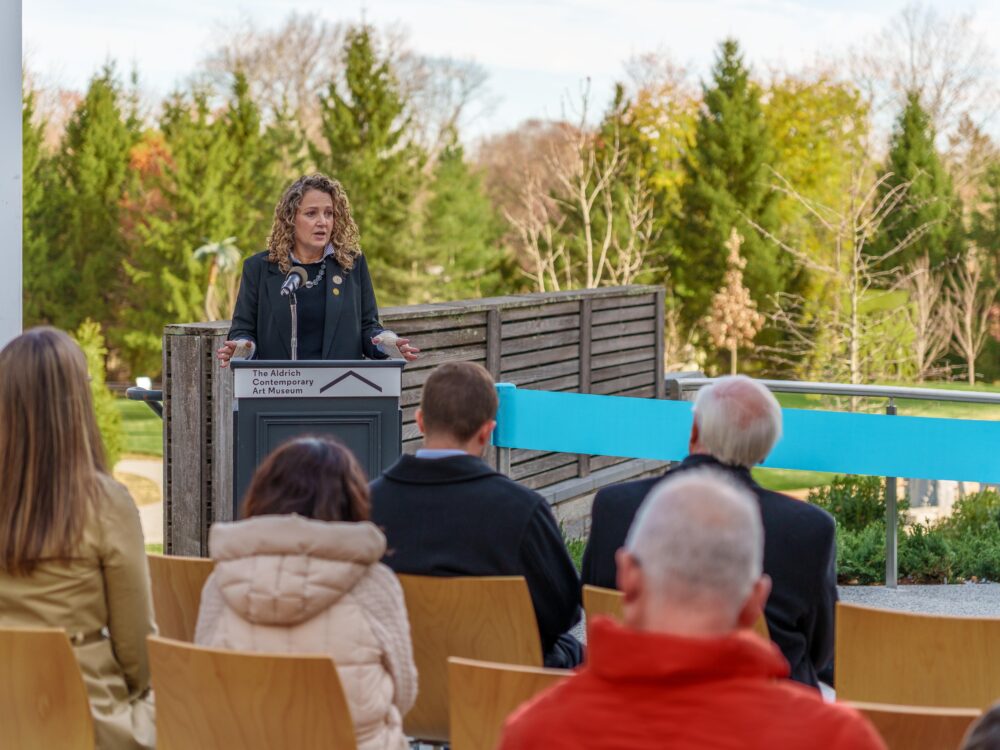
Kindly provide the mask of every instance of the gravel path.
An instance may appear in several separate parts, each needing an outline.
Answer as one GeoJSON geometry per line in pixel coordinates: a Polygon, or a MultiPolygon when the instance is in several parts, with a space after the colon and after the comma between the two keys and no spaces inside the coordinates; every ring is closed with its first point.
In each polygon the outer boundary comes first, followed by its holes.
{"type": "Polygon", "coordinates": [[[860,605],[919,613],[947,615],[1000,617],[1000,584],[994,583],[972,584],[974,583],[946,585],[905,585],[892,589],[881,586],[847,586],[837,587],[842,601],[860,605]]]}

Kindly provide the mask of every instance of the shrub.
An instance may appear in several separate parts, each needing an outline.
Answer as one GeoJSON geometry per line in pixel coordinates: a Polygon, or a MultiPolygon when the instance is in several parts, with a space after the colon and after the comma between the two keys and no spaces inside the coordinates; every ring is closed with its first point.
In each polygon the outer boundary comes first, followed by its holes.
{"type": "Polygon", "coordinates": [[[921,524],[915,524],[900,531],[897,549],[899,575],[913,583],[939,583],[948,580],[952,574],[952,552],[945,536],[938,527],[928,527],[921,524]]]}
{"type": "Polygon", "coordinates": [[[106,386],[106,374],[105,361],[107,350],[101,328],[99,324],[88,319],[82,323],[73,336],[85,355],[91,380],[90,386],[99,428],[104,446],[109,470],[113,468],[120,456],[122,445],[122,433],[121,418],[116,406],[115,398],[106,386]]]}
{"type": "Polygon", "coordinates": [[[875,522],[859,530],[840,528],[837,533],[837,564],[838,582],[843,583],[870,584],[883,581],[885,574],[885,525],[881,522],[875,522]]]}
{"type": "MultiPolygon", "coordinates": [[[[882,523],[884,528],[886,507],[883,480],[878,477],[854,476],[835,477],[829,486],[812,489],[809,494],[808,500],[833,515],[837,523],[838,531],[860,532],[875,523],[882,523]]],[[[897,503],[899,514],[899,527],[904,526],[907,503],[901,499],[897,503]]]]}
{"type": "Polygon", "coordinates": [[[994,581],[1000,581],[1000,529],[992,529],[986,533],[976,536],[960,537],[949,540],[953,556],[953,568],[955,576],[960,578],[994,581]]]}
{"type": "Polygon", "coordinates": [[[941,525],[949,535],[957,537],[970,535],[975,536],[987,535],[1000,529],[1000,494],[995,490],[983,490],[956,501],[953,508],[951,517],[943,521],[941,525]]]}

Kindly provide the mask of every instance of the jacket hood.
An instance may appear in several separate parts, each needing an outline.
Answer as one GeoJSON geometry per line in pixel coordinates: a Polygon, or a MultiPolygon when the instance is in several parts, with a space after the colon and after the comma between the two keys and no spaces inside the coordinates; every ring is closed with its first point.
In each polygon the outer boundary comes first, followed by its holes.
{"type": "Polygon", "coordinates": [[[385,471],[384,477],[399,482],[411,484],[448,484],[464,482],[490,476],[503,476],[478,457],[469,454],[449,456],[438,458],[420,458],[410,455],[404,455],[394,464],[385,471]]]}
{"type": "Polygon", "coordinates": [[[312,520],[296,515],[256,517],[231,523],[222,523],[211,526],[209,542],[210,554],[216,562],[214,573],[222,596],[228,605],[244,619],[255,624],[291,626],[309,619],[332,605],[353,588],[370,567],[381,559],[386,549],[386,539],[382,532],[370,522],[327,522],[312,520]]]}
{"type": "Polygon", "coordinates": [[[737,631],[723,637],[697,638],[631,630],[607,618],[596,618],[588,629],[588,659],[595,674],[610,681],[670,680],[673,684],[701,683],[738,678],[754,678],[763,680],[788,677],[790,667],[777,646],[748,631],[737,631]]]}

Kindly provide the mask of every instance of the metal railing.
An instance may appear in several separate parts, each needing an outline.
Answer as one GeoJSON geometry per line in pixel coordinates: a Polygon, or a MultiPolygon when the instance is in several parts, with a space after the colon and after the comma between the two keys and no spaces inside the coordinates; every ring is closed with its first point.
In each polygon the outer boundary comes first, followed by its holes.
{"type": "MultiPolygon", "coordinates": [[[[896,399],[971,403],[1000,405],[1000,393],[896,386],[858,385],[818,382],[770,380],[757,380],[773,392],[858,398],[888,398],[885,414],[894,417],[898,412],[896,399]]],[[[885,582],[887,587],[896,587],[898,578],[897,477],[885,477],[886,489],[886,573],[885,582]]],[[[687,395],[714,381],[714,377],[666,377],[667,399],[682,400],[687,395]]]]}

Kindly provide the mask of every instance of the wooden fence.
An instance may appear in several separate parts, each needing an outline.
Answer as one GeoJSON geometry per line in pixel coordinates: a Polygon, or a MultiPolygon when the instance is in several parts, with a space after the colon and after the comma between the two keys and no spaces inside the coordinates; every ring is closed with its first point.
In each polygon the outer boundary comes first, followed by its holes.
{"type": "MultiPolygon", "coordinates": [[[[413,339],[426,353],[403,371],[403,447],[406,452],[416,451],[421,439],[413,418],[424,382],[435,365],[452,360],[481,362],[498,382],[511,382],[522,388],[663,398],[663,289],[650,285],[514,296],[383,309],[381,315],[384,326],[413,339]]],[[[218,367],[213,354],[228,333],[228,321],[166,326],[164,336],[164,543],[169,554],[207,555],[207,532],[212,522],[231,519],[232,477],[232,376],[218,367]]],[[[558,488],[557,501],[592,492],[597,486],[648,471],[648,462],[532,451],[513,451],[510,474],[521,483],[540,490],[558,488]]]]}

